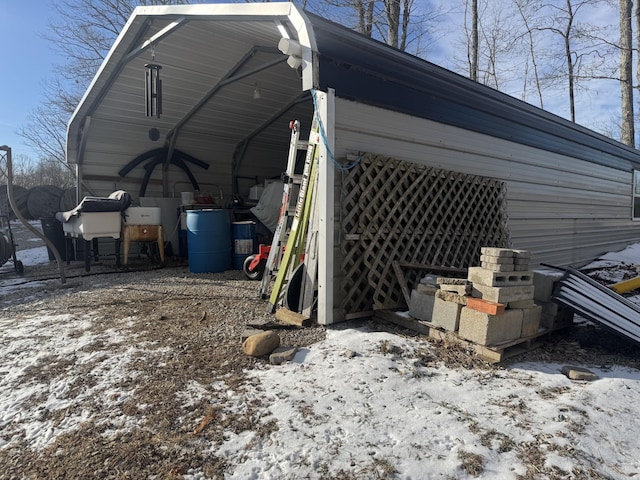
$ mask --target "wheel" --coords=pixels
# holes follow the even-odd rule
[[[253,280],[261,280],[263,276],[266,264],[266,260],[261,260],[254,270],[250,270],[250,266],[254,259],[256,255],[249,255],[243,263],[243,272],[248,279]]]
[[[288,309],[294,312],[301,313],[299,305],[302,283],[306,274],[305,264],[302,263],[296,267],[292,273],[291,277],[285,287],[284,298],[284,306]],[[317,305],[317,291],[314,291],[312,310],[316,309]]]

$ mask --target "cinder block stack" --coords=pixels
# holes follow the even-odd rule
[[[482,247],[481,252],[481,266],[468,268],[468,279],[473,285],[471,294],[473,299],[468,299],[465,307],[461,309],[459,324],[459,336],[482,345],[492,345],[535,335],[538,330],[542,308],[534,303],[533,272],[528,270],[531,256],[529,251],[487,247]]]
[[[409,305],[409,314],[413,317],[425,321],[431,322],[434,306],[435,295],[438,289],[437,284],[434,284],[435,279],[432,277],[424,277],[413,291],[412,289]]]
[[[573,312],[570,310],[551,301],[552,294],[557,283],[561,278],[563,273],[558,271],[544,270],[534,270],[534,283],[535,291],[534,296],[536,304],[540,305],[542,310],[540,324],[546,329],[556,329],[570,326],[573,322]]]
[[[466,305],[468,296],[471,292],[472,284],[465,279],[438,277],[437,282],[439,289],[435,295],[432,323],[445,329],[454,332],[458,330],[461,310]]]

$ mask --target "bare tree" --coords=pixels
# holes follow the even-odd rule
[[[400,0],[384,0],[384,4],[387,21],[388,34],[387,35],[387,43],[393,47],[398,48],[399,42],[400,19],[401,5]]]
[[[536,41],[534,38],[534,26],[532,23],[532,18],[535,22],[535,12],[539,10],[538,0],[514,0],[514,3],[520,16],[524,30],[524,34],[522,38],[527,40],[528,59],[526,64],[527,68],[530,60],[533,69],[533,73],[535,89],[538,97],[540,108],[544,108],[544,104],[542,92],[542,88],[535,49]],[[529,76],[525,74],[525,82],[523,86],[523,100],[526,99],[527,77]],[[528,68],[526,73],[528,74]]]
[[[632,51],[632,31],[631,22],[633,4],[632,0],[620,0],[620,77],[621,99],[621,141],[627,145],[634,146],[635,142],[634,123]]]
[[[373,17],[375,1],[371,0],[364,1],[362,0],[356,0],[354,4],[355,9],[358,17],[358,25],[356,29],[358,32],[371,38],[372,33]]]
[[[310,11],[353,29],[366,36],[380,40],[398,49],[420,56],[424,56],[432,41],[435,27],[448,11],[445,7],[429,4],[416,5],[413,0],[308,0],[305,5]]]
[[[65,162],[65,140],[66,124],[73,111],[79,99],[76,94],[66,90],[59,81],[51,81],[45,85],[45,95],[48,100],[44,102],[28,114],[28,123],[18,128],[18,132],[37,152],[42,161],[55,160],[71,170],[70,166]]]
[[[70,171],[59,162],[53,159],[36,161],[27,155],[22,154],[18,154],[13,157],[13,184],[28,188],[43,185],[54,185],[64,189],[74,186],[74,177]],[[7,182],[7,172],[0,167],[0,183]]]
[[[469,60],[470,66],[470,79],[476,81],[478,80],[478,52],[479,46],[478,41],[478,5],[477,0],[471,0],[471,36]]]
[[[509,4],[498,3],[485,0],[465,0],[463,4],[464,8],[464,26],[466,54],[466,70],[471,79],[498,89],[502,88],[502,78],[509,80],[516,75],[514,69],[520,70],[519,61],[512,61],[517,53],[519,38],[517,32],[520,27],[514,24],[514,17],[509,10]]]
[[[30,113],[27,124],[19,128],[18,132],[37,153],[42,161],[54,160],[65,164],[65,141],[66,125],[75,108],[106,55],[135,7],[139,5],[150,5],[192,3],[184,0],[60,0],[53,5],[57,13],[44,36],[66,61],[63,65],[58,65],[54,72],[55,77],[48,80],[45,86],[45,101]]]
[[[561,53],[551,51],[547,57],[550,69],[545,76],[546,81],[554,83],[561,79],[566,81],[571,121],[576,122],[576,90],[582,80],[589,80],[599,77],[607,61],[606,46],[594,33],[596,29],[591,25],[578,23],[580,12],[589,8],[595,8],[604,3],[604,0],[558,0],[540,5],[545,14],[544,22],[547,26],[536,27],[538,30],[552,33],[561,38]]]

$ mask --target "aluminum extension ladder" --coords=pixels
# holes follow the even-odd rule
[[[262,298],[269,298],[268,312],[273,313],[282,296],[284,288],[296,267],[301,264],[306,246],[306,242],[314,195],[317,173],[319,135],[317,123],[314,118],[308,142],[300,140],[300,124],[297,120],[290,122],[291,136],[286,170],[283,174],[283,194],[279,220],[274,235],[262,280],[260,294]],[[295,175],[295,167],[298,151],[307,150],[302,175]],[[294,185],[299,185],[299,190],[295,204],[292,205]],[[270,295],[267,294],[269,286],[275,276],[274,284]]]

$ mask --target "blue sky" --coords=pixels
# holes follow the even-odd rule
[[[7,145],[12,148],[12,155],[25,154],[37,160],[37,155],[24,144],[22,138],[15,133],[18,128],[26,123],[28,114],[39,105],[43,98],[41,94],[42,84],[54,64],[58,63],[53,50],[41,36],[46,30],[52,11],[49,0],[0,0],[0,17],[2,21],[0,28],[0,145]]]

